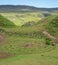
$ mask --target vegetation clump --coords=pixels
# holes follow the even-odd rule
[[[46,38],[46,45],[51,45],[51,39],[50,38]]]

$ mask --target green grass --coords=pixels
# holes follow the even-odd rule
[[[32,22],[37,22],[43,18],[44,17],[41,13],[37,12],[31,13],[32,12],[28,13],[1,13],[2,15],[14,23],[15,25],[20,26],[26,23],[27,22],[34,21]]]
[[[58,65],[58,51],[57,53],[58,49],[58,45],[57,44],[54,46],[50,45],[46,45],[46,40],[47,36],[45,36],[42,32],[42,30],[48,31],[49,33],[51,32],[47,30],[50,30],[48,29],[49,25],[51,26],[50,29],[53,30],[51,29],[55,27],[55,29],[58,28],[58,24],[55,24],[58,22],[57,15],[56,17],[54,16],[51,17],[50,15],[49,17],[47,17],[40,21],[34,25],[29,27],[23,27],[25,26],[21,27],[17,26],[18,27],[5,27],[1,26],[0,29],[0,65]],[[8,55],[8,57],[5,57],[7,54],[10,54],[10,56]],[[58,31],[55,30],[55,32],[57,33],[56,36],[58,33]],[[4,20],[3,18],[2,22]],[[53,34],[52,31],[51,34]],[[8,14],[9,15],[12,13]],[[29,20],[29,15],[28,17]],[[55,34],[54,36],[56,37]],[[35,14],[34,12],[33,14]],[[28,14],[30,15],[32,14]],[[8,23],[10,23],[9,21]],[[4,55],[5,53],[6,55]],[[14,14],[13,15],[14,17]]]
[[[0,27],[14,27],[15,25],[15,24],[7,19],[1,15],[0,16]]]
[[[45,44],[44,39],[32,38],[24,37],[14,36],[10,36],[6,35],[5,40],[3,43],[4,44],[0,46],[0,52],[1,50],[9,53],[22,54],[28,54],[37,53],[40,47],[41,49],[44,48]],[[28,44],[29,46],[25,46]],[[36,43],[36,44],[35,45],[35,43]],[[31,45],[29,45],[29,44],[30,44]]]
[[[3,60],[1,60],[0,65],[43,65],[41,64],[46,65],[58,65],[58,56],[58,52],[56,52],[58,48],[58,46],[54,48],[54,50],[48,52],[36,54],[30,54],[20,55],[10,58]],[[55,55],[56,53],[57,55]]]
[[[46,21],[47,23],[45,25],[45,29],[52,35],[58,38],[58,16],[50,16]],[[43,21],[45,21],[44,19]]]

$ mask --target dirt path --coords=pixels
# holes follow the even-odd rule
[[[50,38],[56,40],[58,40],[58,38],[57,38],[53,36],[49,33],[45,31],[42,31],[43,33],[44,34]]]

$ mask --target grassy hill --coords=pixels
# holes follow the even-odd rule
[[[20,13],[14,13],[8,12],[10,13],[0,13],[0,14],[11,21],[17,26],[21,26],[28,22],[37,22],[43,18],[45,16],[43,14],[38,12],[34,12],[22,13],[18,12]]]
[[[15,24],[1,15],[0,16],[0,27],[11,27],[15,26]]]
[[[53,16],[50,18],[49,16],[49,20],[51,21],[46,21],[47,23],[45,27],[48,32],[52,35],[56,37],[58,37],[58,16]],[[50,20],[51,19],[53,20]]]
[[[6,18],[11,21],[17,26],[21,26],[29,22],[33,22],[37,23],[38,22],[43,18],[47,17],[48,16],[54,15],[58,15],[57,13],[53,12],[44,12],[46,11],[42,12],[41,11],[39,12],[24,12],[26,13],[22,12],[24,13],[21,12],[17,13],[19,12],[15,13],[11,12],[7,13],[3,12],[5,13],[0,13],[0,14]]]
[[[0,34],[0,62],[1,60],[0,65],[20,65],[18,64],[23,65],[58,65],[58,51],[57,53],[58,49],[58,43],[57,45],[55,41],[57,41],[52,38],[57,37],[58,33],[58,31],[55,30],[58,29],[58,22],[57,24],[58,20],[58,16],[57,15],[55,16],[51,16],[44,18],[40,21],[34,25],[30,26],[15,27],[8,27],[10,28],[6,27],[1,28],[3,27],[1,27]],[[27,26],[29,24],[28,22]],[[55,31],[53,32],[50,31]],[[54,33],[55,32],[55,36]],[[56,29],[53,29],[54,28]],[[4,31],[1,31],[2,30]]]
[[[53,16],[49,16],[45,18],[44,18],[39,22],[36,24],[42,24],[42,26],[44,27],[44,31],[45,30],[51,34],[53,36],[57,37],[58,38],[57,34],[58,36],[58,15],[51,15]]]

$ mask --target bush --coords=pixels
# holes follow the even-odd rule
[[[51,43],[51,39],[50,38],[46,38],[46,45],[50,45]]]

